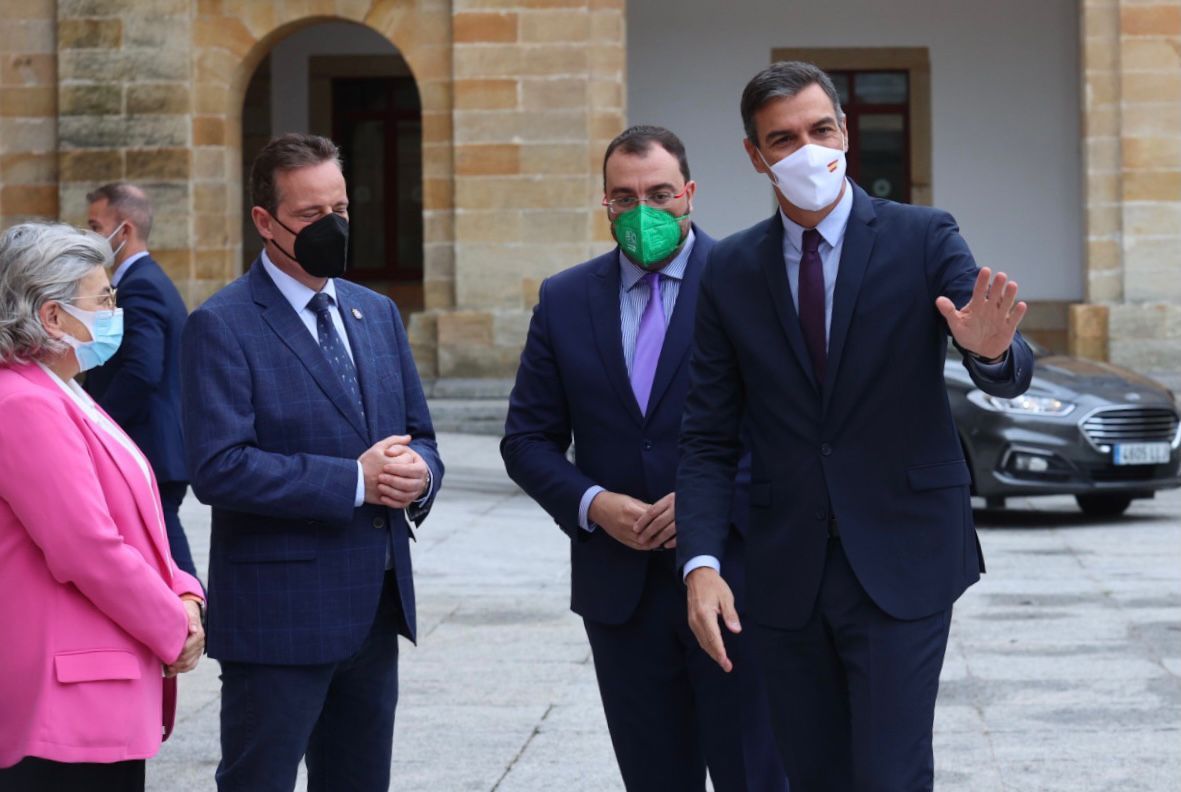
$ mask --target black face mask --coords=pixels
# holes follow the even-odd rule
[[[272,214],[275,221],[295,236],[294,255],[283,249],[275,240],[271,240],[281,251],[294,260],[310,275],[317,278],[329,278],[342,276],[346,270],[349,233],[349,222],[337,213],[333,212],[302,228],[297,234]]]

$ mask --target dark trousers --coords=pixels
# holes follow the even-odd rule
[[[306,756],[309,792],[385,792],[389,787],[395,710],[398,694],[398,630],[401,614],[395,575],[387,571],[379,608],[371,631],[357,653],[347,660],[331,664],[281,666],[231,662],[222,662],[221,731],[222,758],[215,774],[220,792],[292,792],[300,760]]]
[[[141,759],[109,763],[68,763],[53,761],[37,757],[26,757],[15,765],[0,770],[0,792],[63,792],[68,789],[89,792],[142,792],[145,788],[145,761]]]
[[[793,790],[800,792],[910,792],[933,789],[932,739],[934,710],[951,619],[951,608],[913,622],[894,619],[877,607],[862,588],[848,562],[839,539],[830,539],[820,591],[810,620],[799,630],[780,630],[750,623],[748,627],[767,682],[776,737]]]
[[[700,649],[688,625],[685,589],[674,566],[673,553],[653,553],[642,598],[635,614],[624,625],[606,625],[584,619],[611,738],[626,788],[631,792],[705,790],[706,767],[717,792],[787,792],[786,779],[773,742],[765,693],[742,636],[728,636],[727,647],[736,671],[727,675]]]
[[[173,560],[181,570],[198,577],[187,538],[179,518],[179,509],[188,489],[188,482],[158,482],[167,535]]]

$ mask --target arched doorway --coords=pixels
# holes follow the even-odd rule
[[[406,318],[424,308],[423,279],[423,211],[422,108],[418,87],[405,58],[389,40],[364,25],[342,21],[325,21],[306,26],[278,41],[261,61],[247,84],[242,109],[242,174],[243,206],[249,206],[248,185],[249,167],[256,153],[271,137],[287,132],[307,132],[332,138],[341,148],[350,202],[350,257],[347,277],[394,298]],[[242,266],[248,267],[262,247],[247,213],[243,213]]]

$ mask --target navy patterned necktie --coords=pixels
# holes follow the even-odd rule
[[[307,305],[317,316],[317,335],[319,344],[334,372],[340,380],[343,388],[358,409],[358,415],[364,419],[365,413],[361,396],[356,369],[332,320],[330,312],[333,298],[321,291],[313,296]]]
[[[817,230],[810,229],[803,232],[803,247],[798,282],[798,310],[801,327],[811,360],[818,385],[823,385],[825,379],[827,350],[825,306],[825,289],[823,267],[819,251],[821,236]]]

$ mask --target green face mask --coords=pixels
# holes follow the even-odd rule
[[[665,210],[655,209],[641,203],[634,209],[618,216],[613,223],[614,236],[628,258],[646,268],[669,259],[680,245],[682,237],[680,223],[688,214],[677,217]]]

